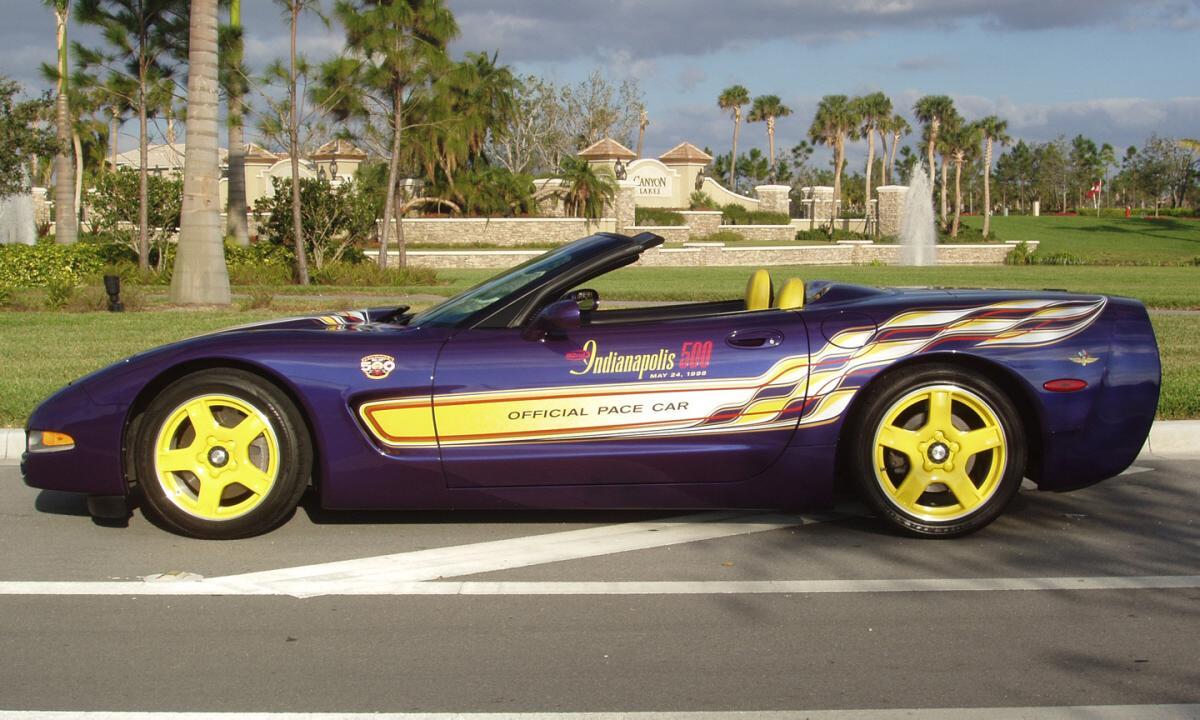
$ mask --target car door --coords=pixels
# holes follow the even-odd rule
[[[523,339],[520,329],[472,329],[459,332],[444,345],[435,369],[433,400],[435,422],[447,481],[450,487],[501,487],[587,484],[740,482],[768,468],[787,444],[803,406],[807,371],[807,337],[798,312],[762,311],[678,320],[590,325],[538,340]]]

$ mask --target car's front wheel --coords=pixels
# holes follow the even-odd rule
[[[168,529],[191,537],[226,539],[245,537],[268,531],[284,520],[295,508],[307,484],[313,460],[305,426],[293,403],[279,388],[253,373],[232,369],[195,372],[170,385],[152,401],[131,435],[131,458],[142,493],[144,511]]]
[[[952,537],[978,530],[997,518],[1019,489],[1025,466],[1026,448],[1017,410],[1005,392],[987,378],[952,366],[932,365],[901,371],[872,388],[852,430],[849,462],[861,495],[878,514],[904,533],[926,537]]]

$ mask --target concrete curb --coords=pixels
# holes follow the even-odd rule
[[[1181,421],[1156,421],[1153,425],[1150,435],[1142,451],[1142,455],[1165,458],[1180,457],[1200,457],[1200,420],[1185,420]],[[25,449],[25,434],[23,429],[11,428],[0,428],[0,465],[14,465],[20,463],[20,458]]]

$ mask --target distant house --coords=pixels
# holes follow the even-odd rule
[[[361,163],[367,159],[367,154],[346,139],[336,139],[321,146],[309,157],[300,161],[300,176],[305,178],[323,176],[339,181],[352,179]],[[245,145],[245,180],[248,206],[252,207],[262,198],[273,194],[272,178],[291,178],[291,164],[287,153],[273,153],[254,143]],[[183,173],[186,144],[180,143],[150,144],[147,154],[147,167],[150,173],[158,175]],[[222,177],[219,190],[221,207],[225,207],[227,195],[228,152],[223,148],[218,150]],[[140,167],[140,152],[136,148],[117,155],[115,167],[136,169]]]

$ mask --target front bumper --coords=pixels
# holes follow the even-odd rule
[[[52,430],[70,435],[76,443],[72,449],[44,452],[26,452],[22,455],[21,468],[25,483],[31,487],[92,495],[123,496],[127,491],[122,459],[122,436],[125,414],[125,407],[97,404],[78,384],[61,389],[33,412],[27,426],[27,435],[30,430]]]

